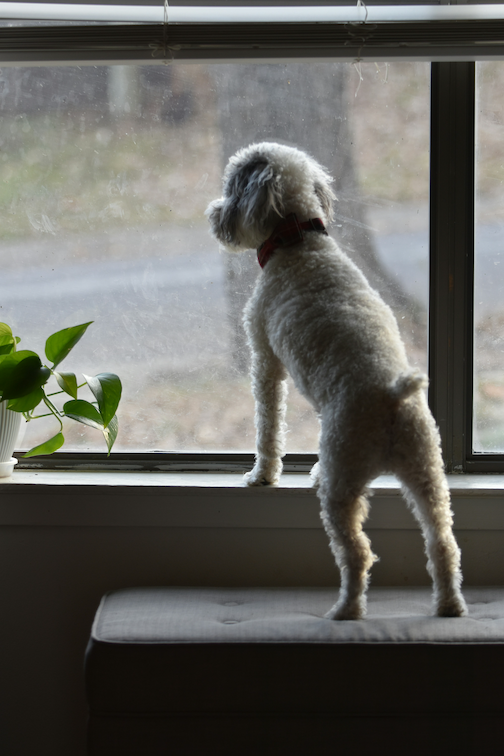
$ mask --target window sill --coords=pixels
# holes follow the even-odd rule
[[[0,526],[152,526],[194,528],[283,528],[320,529],[319,505],[307,474],[293,473],[283,475],[279,487],[246,487],[240,473],[167,472],[39,471],[17,470],[11,478],[0,479]],[[448,477],[451,490],[456,530],[504,530],[504,475],[454,475]],[[387,529],[398,530],[419,529],[402,499],[398,481],[392,476],[382,476],[372,483],[371,513],[365,530]]]

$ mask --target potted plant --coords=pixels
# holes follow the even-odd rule
[[[0,322],[0,476],[10,475],[17,460],[12,456],[23,416],[27,422],[43,417],[53,416],[59,424],[59,431],[45,442],[29,450],[24,457],[52,454],[64,444],[63,427],[63,418],[67,417],[101,431],[105,439],[109,455],[116,438],[118,430],[116,411],[120,400],[122,388],[119,377],[111,373],[101,373],[93,377],[84,375],[84,382],[79,385],[75,374],[56,369],[90,326],[90,322],[64,329],[53,334],[46,340],[45,353],[48,365],[44,365],[40,357],[33,351],[16,349],[20,339],[14,336],[10,326]],[[96,400],[91,402],[78,397],[78,390],[87,385]],[[67,394],[70,398],[60,410],[54,405],[53,397],[58,394]],[[54,378],[60,389],[48,393],[46,387],[50,378]]]

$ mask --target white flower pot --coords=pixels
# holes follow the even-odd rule
[[[6,477],[12,474],[14,466],[18,462],[12,455],[15,448],[22,429],[22,423],[24,426],[24,419],[22,414],[7,409],[7,401],[0,401],[0,477]]]

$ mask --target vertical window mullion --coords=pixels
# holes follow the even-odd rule
[[[474,154],[475,82],[474,63],[459,62],[455,63],[433,63],[432,68],[431,122],[430,281],[429,368],[430,378],[429,402],[440,429],[443,453],[448,472],[464,472],[469,449],[472,408],[472,368],[474,224]]]

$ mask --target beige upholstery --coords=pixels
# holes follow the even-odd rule
[[[161,754],[193,755],[304,754],[364,754],[370,749],[387,748],[383,753],[404,755],[456,753],[463,756],[491,753],[501,732],[504,713],[504,588],[465,589],[470,615],[460,620],[431,617],[429,589],[371,588],[367,620],[337,623],[322,619],[336,592],[326,589],[258,589],[142,588],[114,592],[104,597],[96,616],[86,660],[86,677],[90,712],[89,749],[90,756],[157,756]]]

